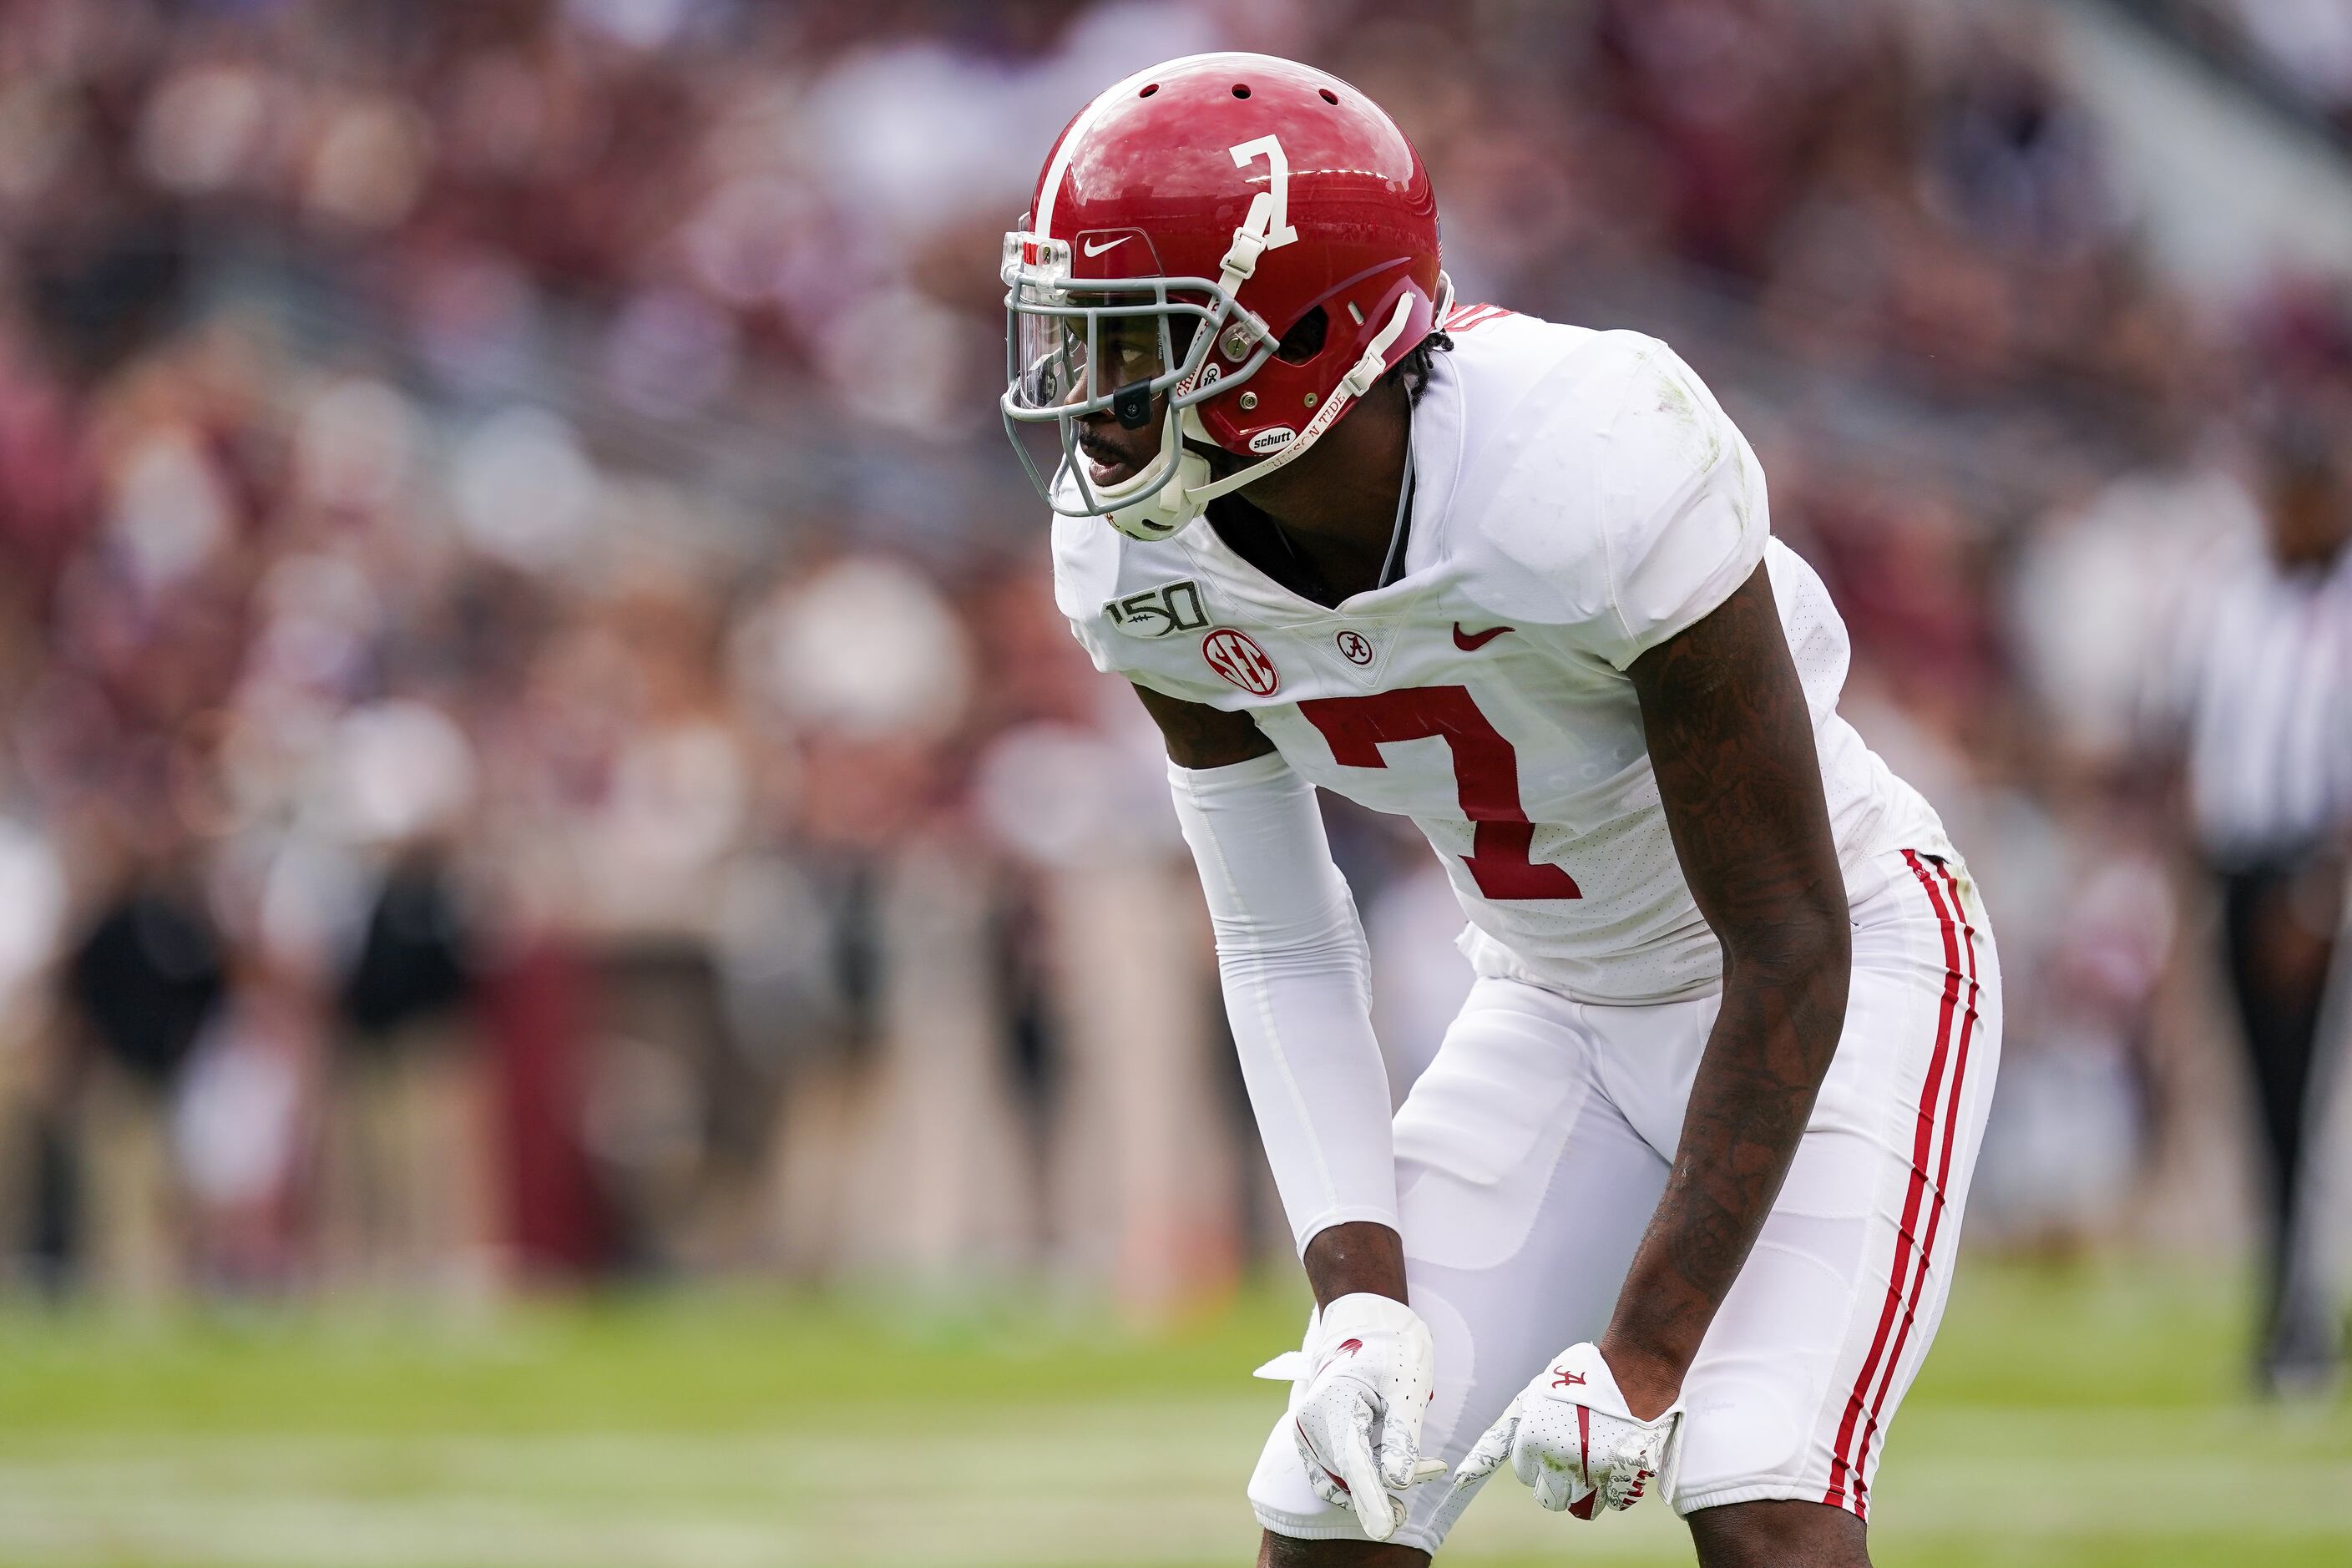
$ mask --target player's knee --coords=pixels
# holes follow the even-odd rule
[[[1423,1568],[1432,1561],[1428,1552],[1393,1543],[1339,1539],[1304,1540],[1264,1532],[1256,1568]]]
[[[1864,1522],[1847,1511],[1808,1500],[1757,1500],[1700,1510],[1688,1517],[1701,1568],[1870,1568]]]

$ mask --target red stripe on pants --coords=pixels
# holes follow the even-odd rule
[[[1948,970],[1936,1043],[1920,1100],[1912,1171],[1885,1300],[1874,1340],[1849,1398],[1836,1440],[1830,1482],[1822,1501],[1831,1506],[1849,1506],[1847,1456],[1868,1404],[1870,1392],[1903,1301],[1914,1236],[1927,1181],[1944,1070],[1961,982],[1956,932],[1933,881],[1918,856],[1906,848],[1904,858],[1937,910],[1944,936]],[[1860,1513],[1858,1498],[1851,1506]]]
[[[1949,897],[1949,913],[1944,917],[1948,953],[1955,921],[1962,931],[1961,953],[1966,963],[1969,992],[1955,1050],[1951,1086],[1945,1110],[1942,1149],[1931,1190],[1934,1199],[1908,1304],[1886,1366],[1886,1376],[1873,1405],[1854,1459],[1854,1511],[1865,1519],[1871,1446],[1879,1430],[1879,1419],[1924,1291],[1941,1219],[1945,1213],[1950,1165],[1980,992],[1977,973],[1976,934],[1965,913],[1955,878],[1940,860],[1934,867]]]

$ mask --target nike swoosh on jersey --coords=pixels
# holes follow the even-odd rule
[[[1133,237],[1129,235],[1123,235],[1109,241],[1097,245],[1090,241],[1083,243],[1084,253],[1088,258],[1093,258],[1126,242]]]
[[[1466,634],[1457,620],[1454,625],[1453,637],[1455,646],[1463,651],[1475,651],[1496,637],[1516,629],[1508,626],[1493,626],[1475,634]]]

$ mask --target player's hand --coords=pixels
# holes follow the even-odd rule
[[[1601,1510],[1627,1509],[1652,1490],[1670,1493],[1679,1450],[1683,1407],[1679,1401],[1654,1421],[1633,1416],[1600,1350],[1590,1342],[1574,1345],[1556,1358],[1520,1393],[1457,1468],[1443,1513],[1448,1524],[1506,1461],[1543,1508],[1590,1520]]]
[[[1401,1492],[1447,1473],[1443,1462],[1420,1458],[1421,1432],[1433,1384],[1433,1349],[1429,1330],[1411,1308],[1388,1297],[1352,1293],[1334,1300],[1319,1313],[1304,1351],[1269,1362],[1257,1375],[1294,1379],[1289,1412],[1293,1433],[1313,1489],[1325,1501],[1353,1510],[1366,1535],[1376,1542],[1388,1539],[1406,1517]]]

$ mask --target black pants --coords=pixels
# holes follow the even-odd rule
[[[2267,1189],[2266,1357],[2334,1355],[2335,1329],[2315,1289],[2315,1282],[2297,1277],[2295,1248],[2305,1172],[2305,1154],[2322,1010],[2338,927],[2344,880],[2343,864],[2325,855],[2311,855],[2222,872],[2227,966],[2251,1069]]]

